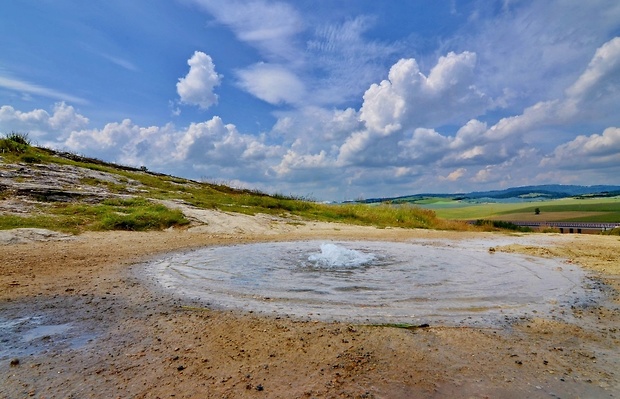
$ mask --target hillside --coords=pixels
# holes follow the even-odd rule
[[[433,211],[410,207],[396,209],[388,206],[379,208],[356,204],[340,205],[321,204],[304,199],[281,195],[268,195],[254,190],[236,189],[223,185],[195,181],[149,171],[145,169],[107,163],[96,159],[32,146],[25,135],[13,134],[0,139],[0,230],[28,227],[75,233],[92,230],[158,230],[170,228],[183,228],[197,222],[190,216],[197,210],[216,210],[222,212],[249,215],[267,215],[287,218],[288,223],[303,223],[311,220],[388,227],[452,229],[471,229],[463,223],[448,222],[437,218]]]
[[[501,190],[484,191],[464,193],[434,193],[416,194],[396,197],[384,198],[376,198],[359,201],[365,203],[379,203],[383,202],[402,203],[416,203],[434,198],[464,201],[473,203],[482,202],[529,202],[576,197],[609,197],[620,196],[620,186],[614,185],[595,185],[591,186],[571,185],[563,185],[555,184],[553,185],[541,185],[514,187]]]

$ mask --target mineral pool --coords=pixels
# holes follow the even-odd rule
[[[360,241],[348,242],[297,241],[265,243],[204,248],[188,252],[171,254],[150,263],[145,269],[160,287],[186,299],[197,300],[205,306],[216,309],[230,309],[315,320],[366,323],[441,323],[449,325],[486,324],[526,315],[564,317],[570,313],[564,309],[588,296],[584,283],[585,274],[580,268],[559,260],[489,251],[489,247],[463,242],[376,242]]]

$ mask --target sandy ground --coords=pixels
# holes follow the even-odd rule
[[[509,243],[493,250],[525,253],[533,256],[558,257],[592,271],[591,284],[604,293],[602,302],[573,309],[575,322],[563,322],[528,317],[496,328],[458,328],[439,325],[412,329],[303,321],[205,309],[150,289],[134,272],[144,262],[166,252],[202,246],[271,240],[348,239],[405,241],[419,239],[433,240],[496,239],[498,234],[367,228],[320,223],[303,223],[265,216],[251,217],[207,211],[192,210],[195,228],[145,233],[114,232],[88,233],[75,237],[26,230],[2,232],[0,259],[0,398],[442,398],[611,398],[620,396],[620,259],[620,238],[607,236],[565,235],[501,235]]]

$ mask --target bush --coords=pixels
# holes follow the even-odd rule
[[[477,220],[475,223],[476,226],[487,227],[492,227],[498,229],[502,229],[523,232],[530,232],[534,231],[530,228],[516,225],[510,222],[493,220]]]
[[[40,156],[25,154],[20,157],[20,161],[31,164],[41,163],[42,161],[41,157]]]

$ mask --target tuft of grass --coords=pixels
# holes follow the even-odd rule
[[[15,142],[13,143],[21,144],[26,146],[30,146],[31,144],[28,133],[16,132],[14,131],[6,135],[6,139]]]
[[[4,153],[21,154],[28,152],[31,146],[31,142],[29,138],[27,133],[11,132],[12,133],[5,134],[4,138],[0,139],[0,153]]]
[[[79,217],[57,217],[53,215],[32,215],[28,216],[14,215],[0,215],[0,230],[7,230],[19,228],[39,228],[76,234],[84,230],[80,228],[83,218]]]
[[[96,228],[102,230],[129,230],[133,231],[160,230],[175,226],[187,225],[189,222],[179,210],[172,210],[160,204],[154,204],[140,198],[129,200],[109,200],[104,202],[104,206],[108,206],[112,208],[111,210],[102,215],[102,217],[95,225]]]

